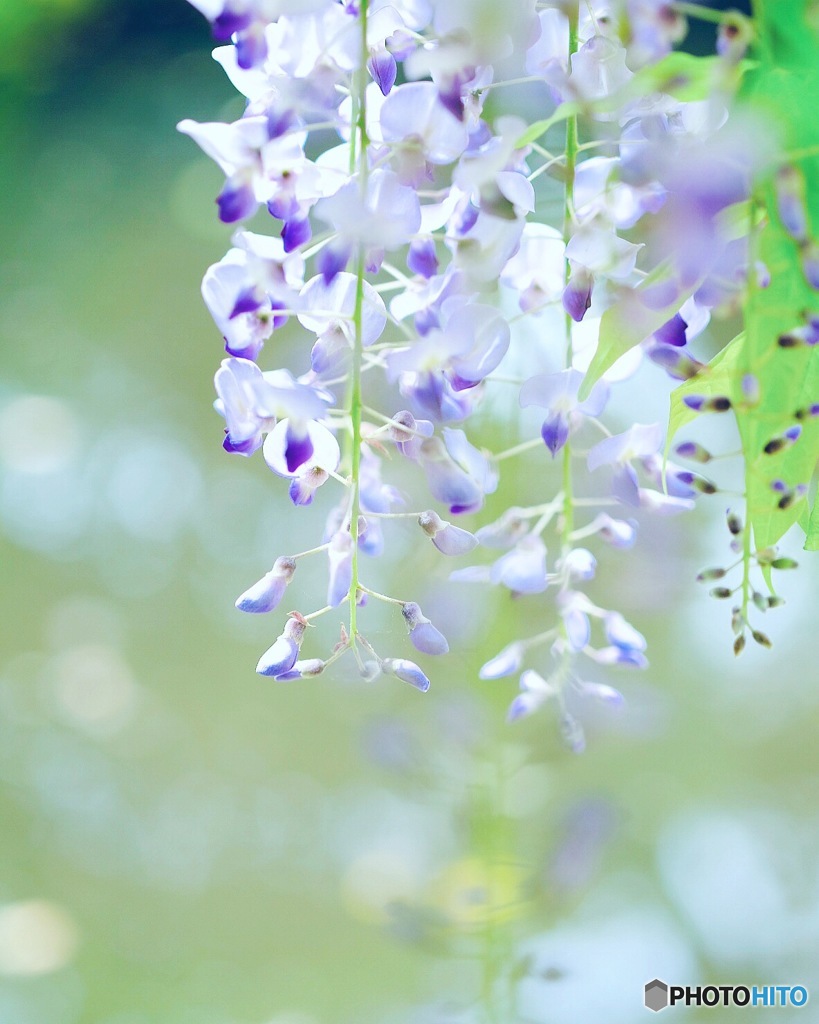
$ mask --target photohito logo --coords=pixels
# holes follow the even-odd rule
[[[808,1003],[809,995],[807,987],[778,985],[750,986],[671,986],[656,977],[645,985],[644,996],[645,1007],[656,1012],[675,1005],[715,1007],[733,1005],[739,1007],[802,1007]]]

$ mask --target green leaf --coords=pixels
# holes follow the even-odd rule
[[[685,404],[684,398],[699,395],[709,398],[724,396],[730,397],[733,406],[737,400],[742,401],[741,384],[738,377],[737,369],[745,334],[740,334],[725,346],[700,373],[679,385],[672,393],[668,432],[667,431],[668,445],[680,429],[700,414]]]
[[[772,456],[764,453],[766,443],[797,422],[794,414],[819,399],[819,350],[814,347],[783,349],[777,345],[778,337],[804,323],[805,312],[819,309],[819,294],[808,285],[802,272],[799,246],[785,231],[779,219],[773,177],[762,183],[759,195],[769,214],[759,236],[757,255],[771,273],[770,287],[754,290],[746,307],[746,336],[738,372],[755,374],[761,385],[759,406],[738,412],[737,420],[745,458],[749,513],[757,548],[773,546],[794,522],[804,522],[805,499],[783,509],[778,508],[779,494],[771,489],[771,480],[782,479],[789,487],[809,483],[819,459],[819,421],[809,416],[801,420],[802,434],[797,443]],[[781,0],[775,5],[765,5],[758,25],[760,64],[746,76],[742,96],[749,106],[767,121],[784,150],[803,154],[796,164],[805,177],[809,221],[814,239],[819,233],[819,122],[807,113],[806,99],[819,93],[816,32],[806,18],[806,0]]]
[[[815,501],[814,505],[807,524],[806,531],[807,536],[804,549],[810,551],[815,551],[819,550],[819,501]]]

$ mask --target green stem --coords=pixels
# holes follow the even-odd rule
[[[362,388],[361,384],[363,355],[363,317],[365,266],[365,249],[363,243],[359,243],[356,264],[356,288],[353,320],[354,336],[350,389],[350,414],[352,439],[351,466],[350,530],[352,541],[351,582],[349,592],[350,614],[350,641],[354,648],[357,634],[357,595],[359,587],[359,557],[360,473],[362,434]],[[366,73],[368,0],[360,0],[359,17],[361,53],[361,65],[355,75],[354,94],[356,118],[351,135],[351,160],[355,159],[355,138],[358,138],[357,162],[360,194],[366,196],[368,168],[368,141],[366,125]]]
[[[573,115],[566,119],[564,211],[563,234],[564,242],[568,243],[571,237],[574,223],[574,182],[578,150],[578,131],[577,116]],[[571,547],[571,536],[574,526],[573,488],[570,440],[566,440],[563,451],[563,520],[561,532],[561,545],[564,556]],[[579,9],[577,4],[572,4],[569,11],[569,42],[568,59],[571,66],[571,58],[578,48],[578,29]],[[573,356],[572,337],[572,318],[566,313],[564,320],[565,325],[566,351],[565,359],[567,368],[571,369]],[[571,270],[569,260],[566,258],[564,270],[564,286],[568,286]]]
[[[682,0],[675,0],[673,7],[674,11],[685,16],[697,18],[704,21],[720,24],[729,19],[729,12],[725,10],[718,10],[703,6],[697,3],[685,2]]]

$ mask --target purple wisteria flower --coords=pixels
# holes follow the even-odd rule
[[[230,355],[255,360],[272,332],[286,322],[288,316],[277,311],[293,309],[303,283],[304,261],[299,253],[286,254],[281,240],[240,230],[233,237],[234,246],[223,259],[209,268],[202,282],[202,296],[215,322],[224,337],[226,350]]]
[[[595,384],[588,398],[582,402],[578,402],[578,392],[584,376],[577,370],[569,369],[558,373],[537,375],[531,378],[522,386],[519,399],[521,407],[535,406],[546,409],[548,413],[541,427],[541,434],[546,445],[553,457],[562,449],[569,437],[572,426],[581,421],[583,415],[598,417],[603,410],[608,399],[609,389],[607,384],[602,381]]]
[[[279,370],[263,373],[255,363],[245,359],[229,358],[223,361],[215,376],[215,385],[218,397],[213,407],[225,418],[227,430],[224,446],[228,451],[249,456],[261,446],[263,434],[273,430],[279,416],[292,417],[292,422],[305,431],[309,422],[325,414],[328,400],[326,395],[309,386],[295,381],[287,370]]]
[[[222,44],[213,56],[246,101],[243,115],[230,123],[184,120],[178,125],[224,172],[217,216],[226,223],[268,219],[268,231],[235,231],[229,252],[206,272],[201,292],[227,349],[214,381],[227,451],[249,456],[258,449],[307,526],[319,514],[322,539],[280,559],[235,601],[241,611],[261,614],[278,608],[302,559],[326,560],[326,603],[303,616],[293,611],[256,671],[281,681],[315,677],[343,656],[369,681],[383,671],[427,691],[430,678],[411,660],[381,657],[366,623],[375,600],[400,606],[414,648],[428,655],[446,654],[449,642],[418,607],[370,587],[371,560],[413,541],[453,558],[483,547],[493,552],[486,563],[457,569],[451,579],[493,584],[546,610],[533,636],[512,636],[479,670],[483,680],[521,674],[510,721],[551,702],[565,744],[579,753],[586,742],[575,704],[586,697],[616,707],[623,697],[604,682],[584,682],[580,663],[644,668],[646,640],[619,612],[598,607],[584,591],[597,573],[600,542],[624,550],[635,543],[636,523],[596,511],[610,502],[594,485],[608,466],[616,500],[663,516],[689,509],[697,492],[713,493],[717,484],[662,457],[660,425],[634,423],[613,437],[602,420],[610,390],[648,357],[676,380],[705,374],[690,345],[712,316],[738,311],[750,284],[763,288],[776,269],[755,265],[748,239],[750,186],[773,182],[773,217],[811,286],[819,285],[819,257],[806,202],[807,165],[774,163],[770,129],[746,118],[730,104],[750,34],[732,45],[725,27],[744,20],[732,14],[721,27],[710,72],[715,87],[707,102],[680,100],[705,82],[701,75],[673,74],[678,56],[652,70],[682,39],[686,22],[671,0],[596,0],[578,5],[488,0],[193,0]],[[686,393],[689,408],[750,413],[765,400],[765,382],[748,366],[750,385],[731,399]],[[760,458],[806,442],[814,407],[808,397],[790,421],[774,426]],[[326,657],[299,658],[306,627],[317,616],[337,617],[345,604],[342,625]],[[776,349],[811,347],[818,319],[808,310],[785,323]],[[492,519],[458,526],[442,517],[478,513],[498,487],[500,466],[525,466],[504,481],[524,490],[491,499]],[[533,128],[505,110],[527,110],[546,89],[560,109]],[[621,342],[634,344],[580,402],[584,370],[594,371]],[[546,466],[532,417],[513,412],[517,388],[521,408],[541,408],[540,437],[553,458],[562,452],[563,476]],[[775,478],[772,501],[784,509],[804,496],[805,484]],[[275,348],[289,352],[293,372],[256,365]],[[546,130],[567,120],[567,150],[554,152]],[[577,439],[595,431],[590,452],[578,451]],[[628,338],[630,323],[646,324],[644,337]],[[580,480],[578,457],[585,455],[591,481]],[[301,511],[326,497],[321,514]],[[290,319],[280,345],[269,340]],[[576,147],[579,115],[585,142]]]
[[[509,708],[506,719],[511,722],[530,714],[536,710],[546,702],[557,696],[558,690],[553,684],[534,670],[529,669],[523,672],[520,678],[520,687],[522,692],[515,698]]]
[[[411,346],[388,354],[387,364],[391,378],[399,381],[401,393],[410,399],[419,412],[437,421],[463,418],[470,407],[461,400],[461,393],[475,387],[498,366],[509,346],[510,330],[507,322],[494,308],[478,304],[457,306],[438,328],[433,329]]]
[[[480,669],[479,673],[480,679],[496,679],[511,675],[518,671],[521,667],[526,650],[525,645],[519,641],[515,641],[501,650],[498,654],[489,659]]]
[[[659,424],[636,424],[624,432],[605,439],[597,444],[590,450],[587,461],[589,470],[594,471],[604,465],[610,466],[613,470],[612,483],[612,494],[627,505],[640,506],[640,492],[637,475],[632,463],[635,459],[642,459],[655,454],[659,451],[663,437],[662,429]]]
[[[463,431],[450,428],[443,428],[443,442],[437,437],[432,437],[422,443],[419,456],[426,475],[430,493],[438,500],[448,505],[452,514],[478,511],[482,505],[486,494],[494,492],[498,482],[498,476],[486,456],[471,444]]]

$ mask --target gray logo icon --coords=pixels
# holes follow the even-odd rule
[[[662,981],[656,978],[645,985],[645,992],[644,999],[646,1008],[656,1012],[666,1008],[669,1003],[669,994],[668,985]]]

